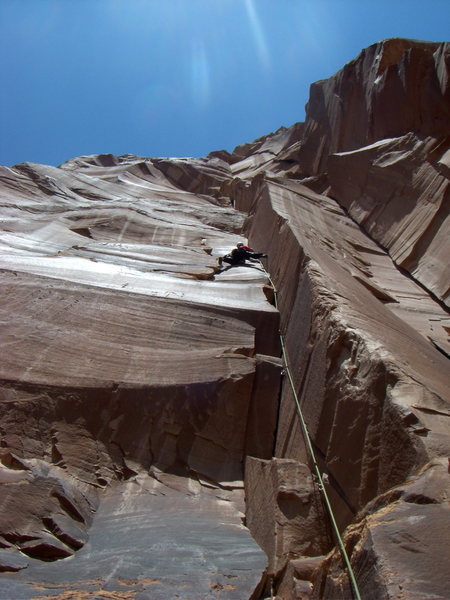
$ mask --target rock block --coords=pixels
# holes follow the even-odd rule
[[[276,600],[311,600],[313,592],[313,585],[324,562],[324,557],[322,557],[296,559],[290,560],[280,582],[277,587]]]
[[[276,576],[283,570],[290,559],[302,556],[315,556],[323,554],[331,545],[324,523],[324,513],[319,494],[313,483],[311,472],[307,466],[291,459],[280,459],[264,460],[248,457],[246,461],[245,476],[246,502],[246,523],[254,537],[267,554],[269,561],[268,570],[269,576]]]

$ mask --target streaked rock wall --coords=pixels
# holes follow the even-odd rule
[[[281,366],[277,336],[279,315],[265,296],[266,274],[256,265],[218,274],[217,256],[229,251],[238,240],[245,217],[214,193],[205,194],[211,184],[230,176],[228,164],[216,159],[170,162],[110,155],[75,159],[58,168],[27,164],[2,169],[1,278],[2,282],[1,445],[2,510],[0,520],[0,569],[18,573],[5,581],[5,597],[34,597],[33,582],[39,581],[43,591],[61,587],[62,593],[155,593],[162,598],[174,597],[181,589],[187,598],[194,592],[209,598],[226,589],[229,598],[249,597],[259,585],[266,559],[243,525],[243,461],[248,453],[266,459],[273,455]]]
[[[450,121],[450,86],[449,81],[450,47],[448,43],[439,44],[399,39],[383,41],[368,48],[330,79],[312,85],[307,111],[303,141],[297,156],[300,172],[308,177],[326,174],[331,188],[329,192],[370,235],[388,251],[396,264],[405,269],[437,297],[449,305],[449,231],[448,210],[450,199],[448,176]]]

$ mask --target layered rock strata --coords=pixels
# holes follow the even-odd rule
[[[229,251],[238,240],[244,216],[213,197],[179,190],[152,161],[133,157],[103,156],[77,159],[59,168],[27,164],[2,170],[3,228],[1,239],[2,319],[1,411],[2,463],[1,570],[20,572],[6,583],[6,597],[36,597],[31,580],[46,590],[86,593],[142,594],[146,597],[174,597],[181,589],[187,598],[194,593],[213,598],[226,589],[229,598],[249,597],[257,586],[265,565],[264,555],[243,527],[243,459],[247,453],[270,459],[273,450],[280,376],[277,311],[267,300],[264,291],[266,276],[257,265],[217,274],[217,255]],[[216,158],[187,166],[199,172],[200,187],[210,181],[200,171],[227,171]],[[71,563],[60,562],[50,570],[38,563],[74,556]]]
[[[237,147],[232,153],[217,151],[202,159],[150,159],[146,157],[102,155],[75,158],[57,168],[27,163],[0,170],[1,199],[0,276],[2,281],[1,466],[0,564],[3,598],[172,598],[274,598],[278,600],[351,598],[353,594],[311,464],[292,393],[298,398],[330,501],[363,598],[446,598],[446,534],[450,406],[448,289],[449,189],[449,45],[389,39],[371,47],[329,80],[313,84],[305,121]],[[252,246],[270,255],[265,263],[220,269],[216,260],[245,235]],[[280,358],[280,331],[285,339],[284,365]]]

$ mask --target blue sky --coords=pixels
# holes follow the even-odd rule
[[[201,156],[222,147],[230,151],[237,145],[303,119],[310,83],[330,76],[368,45],[392,36],[438,41],[450,39],[450,0],[230,0],[0,0],[0,163],[7,166],[26,161],[56,165],[75,156],[94,153],[135,154],[146,156]]]

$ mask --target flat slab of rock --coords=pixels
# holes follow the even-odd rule
[[[18,554],[18,553],[8,549],[0,549],[0,572],[16,572],[26,568],[29,562],[28,557]]]
[[[28,558],[29,566],[23,574],[4,574],[0,581],[1,586],[0,599],[5,600],[44,597],[58,599],[67,598],[69,593],[83,597],[99,597],[136,598],[142,600],[193,599],[207,599],[226,598],[230,600],[248,599],[258,585],[267,562],[266,557],[242,523],[239,505],[242,501],[242,493],[201,486],[197,481],[161,474],[167,486],[147,476],[111,489],[105,494],[90,531],[90,541],[71,558],[52,563],[46,563]]]

